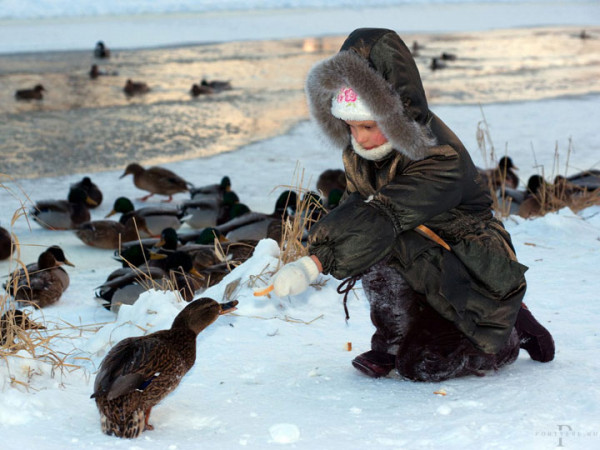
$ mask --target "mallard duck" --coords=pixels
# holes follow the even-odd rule
[[[47,250],[40,254],[37,263],[37,270],[30,272],[25,276],[12,278],[8,283],[8,288],[13,294],[15,300],[23,302],[27,304],[33,304],[41,308],[51,305],[58,302],[64,291],[64,279],[58,268],[59,264],[51,251]]]
[[[168,228],[179,229],[182,224],[181,220],[184,215],[184,211],[176,207],[166,207],[153,206],[136,209],[130,199],[124,197],[120,197],[115,200],[112,210],[104,218],[108,218],[118,213],[122,214],[120,221],[122,223],[128,220],[130,216],[143,217],[147,227],[153,235],[159,235],[164,229]]]
[[[142,232],[152,237],[152,234],[148,228],[143,217],[137,217],[131,216],[124,224],[110,220],[99,220],[89,221],[82,224],[76,229],[76,234],[79,239],[89,246],[107,249],[119,249],[120,242],[124,242],[131,241],[138,238]]]
[[[43,227],[52,230],[61,230],[74,229],[91,218],[89,210],[89,206],[94,206],[95,202],[81,189],[72,189],[69,193],[67,200],[45,200],[37,202],[30,211],[33,220]]]
[[[98,41],[95,47],[94,52],[94,56],[97,58],[101,59],[105,59],[110,57],[110,51],[105,45],[103,41]]]
[[[224,176],[219,184],[214,184],[197,187],[190,189],[190,195],[193,200],[214,199],[218,200],[222,200],[223,196],[226,192],[231,192],[231,181],[229,176]]]
[[[37,84],[34,88],[30,89],[23,89],[15,91],[15,98],[18,100],[43,100],[43,94],[46,90],[43,85]]]
[[[95,296],[103,301],[103,307],[116,313],[122,304],[133,304],[138,299],[140,294],[154,287],[163,288],[163,281],[166,275],[163,269],[142,264],[138,267],[124,267],[115,270],[109,274],[105,282],[96,288]]]
[[[70,278],[67,272],[60,266],[65,265],[76,267],[66,257],[61,247],[55,245],[47,248],[45,251],[51,253],[55,260],[55,266],[53,270],[53,273],[60,283],[63,292],[70,286]],[[39,262],[35,262],[26,265],[25,269],[22,268],[12,273],[8,280],[4,285],[4,287],[11,295],[15,296],[15,288],[27,283],[27,277],[31,276],[31,274],[37,274],[40,270]]]
[[[282,237],[282,222],[289,216],[295,214],[297,199],[297,194],[292,191],[284,191],[278,198],[276,202],[274,212],[269,214],[248,211],[242,214],[238,214],[239,204],[232,206],[232,214],[237,214],[237,217],[233,218],[227,222],[216,227],[231,241],[246,241],[244,240],[257,241],[268,237],[280,242]]]
[[[193,84],[190,90],[190,94],[194,97],[197,97],[201,95],[209,95],[214,93],[215,91],[214,89],[208,86],[202,86],[198,84]]]
[[[101,204],[103,200],[103,196],[102,192],[96,184],[92,182],[91,177],[85,176],[78,182],[71,184],[70,188],[70,192],[76,189],[82,189],[93,202],[86,203],[91,210],[97,207]]]
[[[600,189],[600,170],[594,169],[590,169],[588,170],[582,171],[570,176],[566,177],[566,180],[571,184],[588,190],[588,192]]]
[[[102,362],[94,384],[94,392],[91,397],[95,399],[100,414],[102,431],[106,434],[124,438],[136,438],[145,430],[154,429],[148,422],[152,408],[177,387],[183,377],[194,365],[196,358],[196,336],[216,320],[218,316],[233,311],[238,303],[236,300],[221,304],[209,298],[201,298],[190,303],[176,316],[170,329],[156,332],[144,336],[127,338],[121,341],[111,349]]]
[[[172,195],[177,193],[190,191],[191,184],[171,171],[161,167],[155,166],[145,169],[139,164],[135,163],[131,163],[126,168],[120,179],[130,174],[133,174],[134,185],[138,188],[151,193],[141,198],[143,202],[155,194],[165,195],[169,197],[167,202],[172,201]]]
[[[142,292],[152,288],[167,290],[176,289],[185,301],[192,301],[195,291],[202,287],[201,280],[204,276],[194,269],[192,257],[182,252],[176,252],[166,255],[152,252],[149,258],[137,267],[123,267],[112,272],[107,278],[106,282],[96,288],[96,297],[105,300],[104,307],[116,313],[122,304],[134,304]]]
[[[171,228],[166,228],[161,234],[161,239],[150,249],[154,252],[162,253],[167,255],[176,251],[187,253],[193,258],[193,266],[197,271],[201,271],[208,267],[216,265],[227,261],[232,262],[242,262],[249,258],[257,244],[257,241],[230,242],[225,239],[221,240],[215,245],[215,234],[210,234],[210,237],[200,236],[195,243],[190,242],[182,244],[176,231]]]
[[[492,192],[494,192],[498,189],[508,188],[513,189],[517,189],[519,182],[519,178],[514,171],[519,169],[514,164],[511,158],[507,156],[503,156],[498,162],[498,166],[492,169],[484,170],[479,168],[479,172],[485,185],[489,187]]]
[[[222,198],[206,196],[183,202],[182,207],[183,212],[186,216],[185,221],[191,228],[206,228],[221,224],[231,219],[231,210],[234,204],[239,204],[239,197],[233,192],[225,192]]]
[[[446,63],[445,63],[438,57],[432,57],[431,61],[429,66],[432,71],[443,69],[447,67]]]
[[[149,86],[144,82],[135,82],[130,79],[128,79],[123,89],[124,93],[128,96],[142,95],[150,91]]]
[[[9,258],[14,252],[16,248],[12,236],[10,232],[4,228],[0,226],[0,260],[4,260]]]
[[[17,309],[10,309],[4,313],[0,319],[0,346],[7,344],[11,344],[21,331],[33,329],[44,329],[46,327],[33,321],[21,310]]]
[[[211,88],[212,89],[216,92],[220,92],[226,90],[231,90],[232,88],[231,83],[228,79],[227,81],[223,80],[215,80],[209,81],[204,78],[201,81],[200,86],[203,87]]]
[[[553,209],[553,191],[552,193],[553,188],[539,175],[534,175],[529,178],[527,186],[527,190],[523,200],[520,204],[517,213],[521,217],[526,218],[541,215]]]
[[[343,192],[344,192],[346,188],[347,183],[344,170],[338,169],[329,169],[322,172],[318,178],[316,186],[323,199],[327,199],[334,188]]]

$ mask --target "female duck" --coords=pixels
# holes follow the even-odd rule
[[[91,397],[95,399],[100,414],[102,431],[106,434],[124,438],[136,438],[145,430],[154,429],[148,422],[152,408],[176,388],[185,374],[193,367],[196,357],[196,336],[214,322],[219,316],[235,309],[237,301],[221,304],[209,298],[201,298],[189,304],[176,316],[170,329],[156,332],[145,336],[126,338],[112,348],[102,362],[94,384],[94,392]]]
[[[152,234],[148,228],[143,217],[135,217],[131,216],[124,224],[110,220],[101,220],[89,221],[82,224],[77,228],[76,233],[77,237],[85,243],[90,246],[107,249],[118,249],[121,242],[132,241],[139,238],[141,233]]]
[[[155,166],[145,169],[140,164],[134,163],[130,163],[126,168],[120,179],[130,174],[133,175],[134,185],[138,188],[151,193],[139,199],[145,201],[152,196],[156,194],[169,196],[167,202],[172,201],[172,196],[177,193],[189,191],[191,184],[173,172],[167,169],[161,167]]]

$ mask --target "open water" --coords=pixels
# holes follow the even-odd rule
[[[276,41],[249,41],[137,50],[114,51],[108,60],[94,60],[92,42],[89,51],[53,52],[0,55],[0,173],[16,178],[28,178],[119,169],[134,161],[147,165],[208,156],[236,149],[246,144],[284,133],[308,116],[304,94],[305,75],[314,63],[337,52],[345,36],[308,39],[288,39]],[[600,27],[586,29],[589,39],[580,38],[581,29],[574,27],[548,27],[447,34],[402,34],[408,46],[417,41],[420,49],[415,55],[432,109],[437,105],[511,102],[600,93]],[[192,99],[189,88],[203,78],[231,80],[233,90]],[[17,89],[33,87],[39,82],[48,90],[42,101],[22,102],[13,97]],[[122,90],[127,79],[146,82],[152,90],[143,96],[128,98]],[[445,67],[439,70],[430,69],[431,60],[443,53],[453,54],[457,59],[444,61]],[[93,63],[113,75],[90,79],[88,73]]]

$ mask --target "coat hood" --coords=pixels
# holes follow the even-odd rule
[[[369,108],[380,128],[396,150],[401,152],[411,159],[420,160],[429,155],[429,148],[437,143],[428,126],[432,116],[428,108],[425,94],[417,67],[409,50],[397,34],[393,30],[364,28],[353,31],[346,40],[337,54],[315,65],[309,72],[306,84],[306,91],[311,115],[335,147],[346,148],[350,143],[350,134],[347,124],[331,114],[331,100],[342,86],[349,86],[359,95]]]

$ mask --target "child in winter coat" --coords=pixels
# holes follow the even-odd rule
[[[395,367],[400,375],[412,380],[435,381],[496,369],[516,360],[520,347],[525,348],[533,359],[545,362],[554,358],[554,342],[549,332],[535,320],[522,303],[526,288],[524,274],[527,268],[518,262],[508,233],[492,213],[489,193],[463,144],[429,108],[417,67],[408,48],[394,31],[383,29],[358,29],[351,33],[337,54],[313,67],[308,76],[306,88],[311,115],[333,144],[342,149],[347,185],[344,201],[311,228],[309,239],[309,255],[283,267],[273,280],[275,294],[280,296],[300,294],[322,272],[340,279],[351,277],[350,282],[360,278],[371,308],[371,318],[376,328],[370,351],[357,356],[352,362],[357,369],[372,377],[386,376]]]

